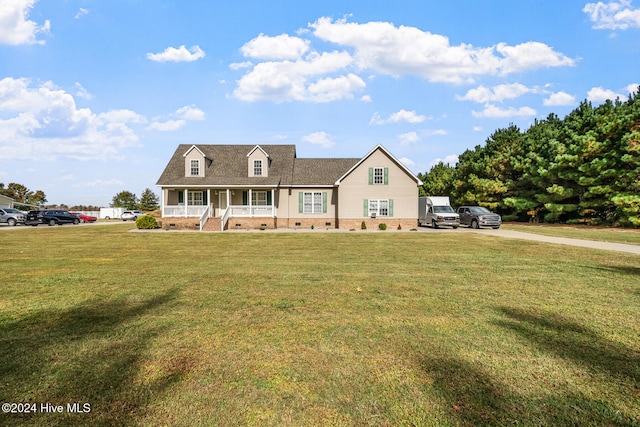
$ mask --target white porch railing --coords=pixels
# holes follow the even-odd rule
[[[209,205],[168,205],[163,207],[162,217],[199,217],[203,215],[205,211],[209,211]]]
[[[273,206],[256,205],[252,206],[244,205],[234,205],[228,207],[227,211],[230,211],[230,217],[270,217],[274,216],[274,211]]]
[[[202,230],[206,222],[210,215],[209,216],[210,210],[210,206],[207,206],[203,213],[202,214],[199,221],[199,231],[203,231]]]

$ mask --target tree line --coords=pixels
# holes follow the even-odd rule
[[[640,227],[640,87],[625,100],[607,101],[595,107],[585,100],[563,119],[552,113],[545,120],[537,120],[524,132],[512,124],[491,134],[483,146],[479,145],[462,153],[455,166],[440,163],[432,167],[428,173],[418,175],[424,184],[420,190],[421,195],[450,195],[453,205],[475,204],[487,207],[502,214],[505,219],[534,222],[577,223],[630,226]]]
[[[131,210],[136,209],[142,211],[152,211],[160,208],[159,198],[151,189],[147,188],[141,194],[139,198],[133,193],[128,191],[121,191],[113,197],[110,207],[119,207]]]

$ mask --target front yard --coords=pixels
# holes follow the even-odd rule
[[[80,227],[28,228],[0,233],[3,245],[3,291],[0,297],[0,394],[3,402],[67,404],[77,402],[90,404],[90,413],[62,413],[0,414],[0,425],[254,425],[258,426],[315,425],[638,425],[640,419],[640,270],[638,256],[499,238],[470,233],[250,233],[130,233],[131,223]]]

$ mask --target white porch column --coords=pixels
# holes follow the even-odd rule
[[[184,207],[185,205],[184,217],[187,217],[188,211],[188,189],[185,189],[184,192]]]
[[[272,210],[272,218],[275,218],[275,189],[272,188],[271,190]]]
[[[226,209],[229,209],[230,204],[231,206],[230,199],[230,190],[228,187],[226,190]]]
[[[250,214],[249,217],[253,217],[252,204],[252,189],[249,189],[248,194],[249,213]]]
[[[211,211],[213,210],[211,208],[213,204],[211,197],[211,190],[209,189],[207,189],[207,201],[209,210],[209,214],[208,217],[212,217],[213,216]]]
[[[165,206],[165,189],[161,187],[161,195],[160,199],[161,205],[161,218],[165,218],[164,217],[165,210],[164,212]]]

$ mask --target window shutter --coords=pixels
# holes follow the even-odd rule
[[[373,184],[373,168],[368,168],[368,184],[371,185]]]
[[[178,194],[178,204],[184,204],[184,193],[181,191],[179,191]]]
[[[272,205],[272,198],[271,191],[267,191],[267,205]]]
[[[393,217],[393,199],[389,199],[388,202],[389,216],[392,217]]]
[[[327,192],[323,192],[322,195],[322,209],[323,213],[327,213]]]
[[[364,199],[363,207],[364,207],[363,215],[364,217],[368,217],[369,215],[369,204],[368,199]]]
[[[299,213],[303,213],[303,204],[304,194],[303,192],[299,192]]]
[[[384,170],[384,185],[388,185],[388,175],[389,169],[385,167]]]
[[[207,192],[205,191],[201,192],[203,193],[203,203],[205,206],[208,205]]]
[[[247,191],[243,191],[242,195],[243,205],[248,205],[248,195]]]

